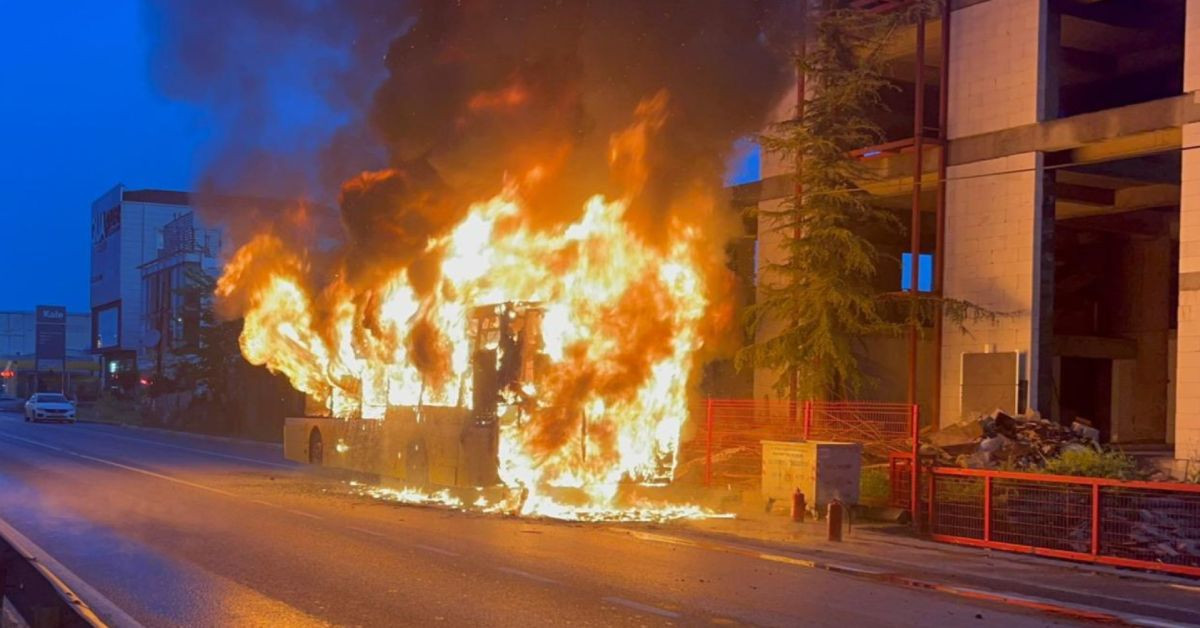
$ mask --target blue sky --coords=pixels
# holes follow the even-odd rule
[[[0,310],[32,310],[37,304],[64,305],[76,313],[89,311],[90,203],[118,182],[133,188],[191,189],[205,163],[212,158],[226,125],[203,105],[169,100],[152,83],[152,45],[141,0],[78,0],[72,3],[4,2],[0,12],[0,85],[5,86],[0,108],[0,228],[6,265],[0,290]],[[336,127],[335,113],[317,103],[309,106],[296,93],[275,89],[289,114],[273,120],[274,127],[286,127],[286,136],[322,139],[316,130]],[[741,142],[726,181],[736,183],[758,179],[759,157],[752,144]],[[256,132],[268,140],[281,129],[263,128]]]
[[[73,311],[88,311],[90,236],[90,202],[119,181],[133,187],[188,188],[196,173],[211,125],[202,109],[164,99],[149,82],[148,40],[143,27],[140,2],[136,0],[78,0],[71,3],[5,2],[0,10],[0,81],[6,95],[0,99],[0,226],[6,270],[0,291],[0,310],[31,310],[35,304],[61,304]]]

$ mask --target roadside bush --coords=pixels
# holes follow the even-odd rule
[[[1059,475],[1091,477],[1125,480],[1137,479],[1139,475],[1136,460],[1119,451],[1101,452],[1088,448],[1064,451],[1060,456],[1048,460],[1043,469],[1045,473]]]
[[[871,506],[882,506],[887,505],[890,495],[890,481],[887,466],[869,466],[861,469],[859,492],[859,504]]]
[[[126,399],[120,399],[110,394],[104,394],[93,403],[81,405],[78,410],[78,418],[82,420],[90,420],[108,423],[126,423],[139,424],[143,423],[142,418],[135,401]]]

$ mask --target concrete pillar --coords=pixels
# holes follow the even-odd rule
[[[965,300],[1002,314],[994,321],[964,322],[965,332],[956,322],[947,319],[942,350],[942,426],[961,419],[961,355],[966,352],[982,352],[986,347],[997,352],[1018,351],[1025,356],[1025,380],[1036,383],[1043,350],[1035,292],[1041,292],[1040,233],[1043,225],[1041,171],[1042,159],[1040,153],[1025,153],[949,168],[947,198],[945,295],[949,298]],[[1029,401],[1038,404],[1035,392]]]
[[[1173,431],[1176,458],[1183,460],[1200,460],[1200,154],[1195,150],[1184,150],[1182,155],[1179,250],[1179,302],[1175,362],[1175,375],[1171,386],[1175,391]],[[1187,0],[1185,23],[1184,93],[1196,93],[1200,88],[1200,0]],[[1182,147],[1200,146],[1200,122],[1182,126]]]
[[[1052,294],[1052,276],[1043,282],[1043,238],[1052,238],[1053,200],[1043,194],[1045,173],[1040,154],[1032,152],[953,166],[948,169],[944,292],[948,298],[965,300],[1007,315],[994,322],[967,322],[965,333],[954,321],[946,320],[942,353],[941,425],[961,419],[961,354],[991,348],[996,351],[1019,351],[1025,356],[1025,378],[1030,384],[1032,401],[1038,402],[1038,373],[1046,382],[1052,367],[1042,333],[1047,325],[1039,323],[1053,312],[1039,310],[1042,293]],[[1041,67],[1046,63],[1046,2],[1042,0],[990,0],[953,11],[952,22],[948,134],[951,139],[986,133],[1037,122],[1048,105]]]
[[[1182,156],[1180,212],[1179,293],[1178,328],[1176,341],[1175,404],[1174,438],[1177,458],[1187,460],[1200,459],[1200,155],[1194,150],[1185,150]],[[1183,146],[1200,146],[1200,123],[1191,123],[1183,127]]]

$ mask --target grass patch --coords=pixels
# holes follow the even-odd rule
[[[887,506],[890,496],[890,480],[887,466],[883,465],[863,467],[860,474],[859,499],[860,504],[870,506]]]
[[[1060,456],[1048,460],[1042,470],[1046,474],[1128,480],[1137,479],[1139,475],[1136,460],[1119,451],[1100,452],[1090,448],[1064,451]]]

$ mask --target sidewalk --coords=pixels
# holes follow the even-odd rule
[[[1082,613],[1070,613],[1077,619],[1105,620],[1100,616],[1087,616],[1087,611],[1103,611],[1126,623],[1143,624],[1158,622],[1200,624],[1200,580],[932,542],[915,537],[908,526],[893,524],[857,524],[843,533],[843,542],[828,542],[825,522],[793,523],[787,516],[766,514],[761,512],[743,512],[733,519],[692,520],[661,528],[737,549],[767,552],[783,552],[782,556],[812,561],[815,567],[889,581],[896,584],[969,595],[974,591],[993,598],[999,595],[1003,601],[1054,612],[1055,605]]]

